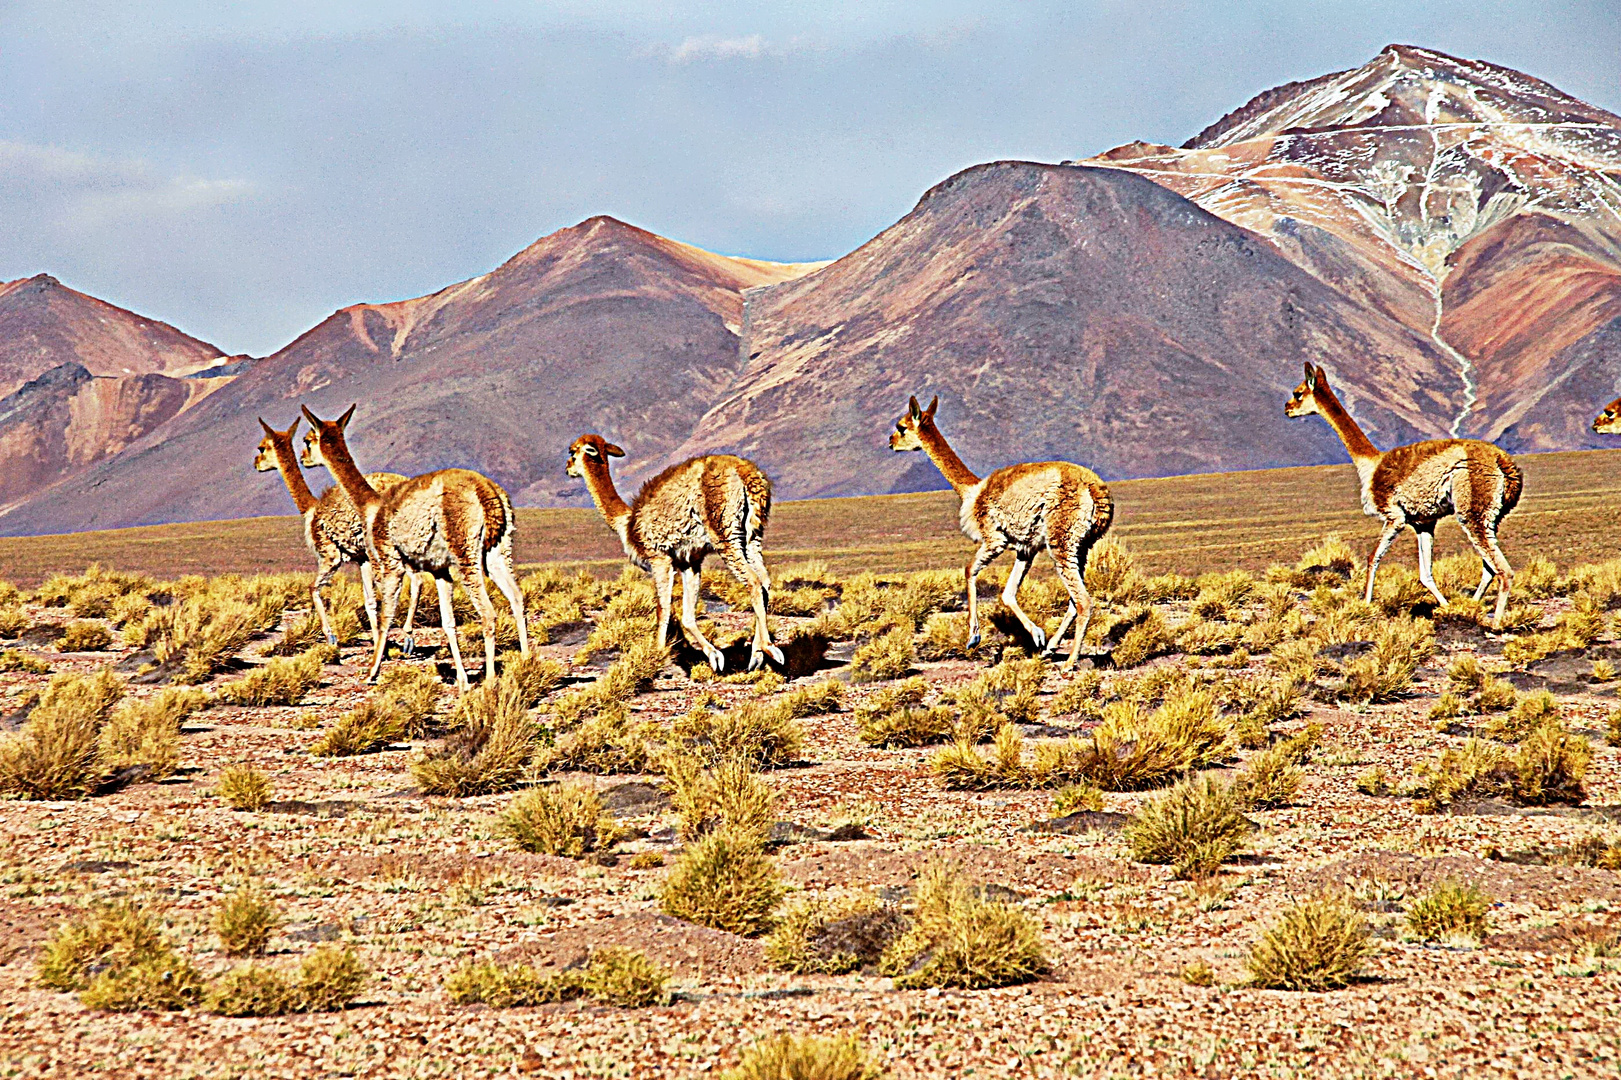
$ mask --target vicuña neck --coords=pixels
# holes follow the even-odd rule
[[[321,450],[328,470],[354,505],[363,511],[368,504],[382,501],[379,496],[362,474],[342,440],[333,440],[331,445],[323,438]]]
[[[610,526],[620,532],[621,526],[630,516],[630,508],[618,494],[606,463],[586,460],[585,465],[585,482],[595,504]]]
[[[274,444],[274,453],[278,469],[300,513],[305,514],[318,503],[306,482],[292,445],[277,440]]]
[[[959,495],[966,489],[978,483],[980,478],[967,467],[932,424],[919,426],[918,437],[926,453]]]
[[[1342,440],[1354,463],[1376,461],[1382,456],[1379,450],[1371,443],[1331,389],[1322,384],[1316,390],[1315,397],[1320,412]]]

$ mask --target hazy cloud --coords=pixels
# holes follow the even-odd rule
[[[270,352],[343,304],[416,295],[485,271],[549,231],[603,212],[713,250],[793,261],[843,255],[907,212],[925,189],[975,162],[1013,157],[1057,162],[1137,138],[1177,144],[1263,88],[1360,64],[1394,40],[1515,66],[1609,109],[1621,108],[1621,27],[1612,0],[1542,4],[1529,0],[1331,0],[1193,5],[1168,0],[993,4],[985,0],[843,4],[717,0],[706,3],[495,0],[480,3],[155,0],[147,5],[14,1],[0,6],[0,278],[43,272],[238,351]]]

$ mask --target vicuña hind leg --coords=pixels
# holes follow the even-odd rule
[[[381,666],[385,655],[389,630],[396,611],[399,593],[403,583],[404,569],[396,567],[383,568],[378,579],[380,608],[376,631],[376,643],[374,657],[368,676],[368,682],[373,683],[377,682]]]
[[[407,611],[403,628],[403,650],[406,657],[411,655],[415,652],[414,631],[414,620],[419,600],[420,586],[420,576],[413,571],[407,574],[407,581],[409,598]]]
[[[977,577],[1006,547],[986,541],[980,547],[965,568],[966,589],[969,619],[968,633],[965,648],[972,651],[982,641],[979,627],[977,593]]]
[[[313,606],[319,619],[326,642],[334,646],[338,644],[337,638],[331,627],[327,610],[322,598],[321,591],[335,575],[342,562],[338,560],[329,560],[322,555],[311,589]],[[368,611],[372,618],[372,626],[375,634],[375,613]]]
[[[1434,523],[1424,526],[1415,526],[1418,548],[1418,569],[1420,581],[1437,600],[1438,606],[1445,607],[1447,603],[1445,596],[1434,581],[1432,567],[1434,535]]]
[[[518,628],[520,655],[529,655],[529,641],[523,595],[513,572],[508,553],[499,548],[486,555],[486,565],[489,576],[507,599]]]
[[[468,680],[460,651],[456,630],[453,600],[453,583],[448,574],[440,577],[436,574],[434,578],[437,591],[442,625],[448,642],[456,672],[458,692],[465,692],[468,686]]]
[[[1377,568],[1382,558],[1404,525],[1400,521],[1387,521],[1383,532],[1369,561],[1365,594],[1365,601],[1372,604]]]
[[[755,620],[748,670],[757,670],[763,662],[763,656],[769,656],[780,665],[786,662],[782,653],[771,641],[768,628],[765,590],[750,564],[745,540],[733,537],[721,546],[721,555],[729,570],[736,579],[749,585]]]
[[[1063,666],[1067,671],[1075,668],[1093,612],[1094,604],[1084,583],[1084,577],[1079,567],[1084,565],[1085,552],[1060,557],[1055,551],[1054,558],[1055,569],[1071,598],[1069,609],[1057,633],[1049,643],[1049,649],[1055,652],[1071,617],[1079,611],[1079,619],[1068,659]]]
[[[701,573],[697,567],[687,566],[682,568],[682,583],[683,591],[681,615],[681,625],[688,637],[704,654],[712,670],[719,673],[724,667],[724,654],[703,635],[698,627],[696,615],[696,604],[701,588]]]
[[[1030,636],[1037,651],[1044,651],[1047,641],[1045,630],[1030,619],[1017,602],[1017,593],[1031,564],[1031,559],[1021,554],[1016,556],[1001,596],[1003,603],[1013,612]]]

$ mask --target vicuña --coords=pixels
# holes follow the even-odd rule
[[[781,666],[785,656],[771,641],[767,619],[771,583],[763,560],[762,541],[771,506],[771,483],[762,471],[749,460],[729,455],[699,456],[669,467],[645,483],[629,505],[619,497],[610,475],[607,458],[624,456],[624,451],[595,434],[586,434],[571,443],[566,470],[569,476],[584,479],[596,506],[618,536],[630,561],[652,573],[658,600],[657,643],[662,650],[667,641],[675,572],[681,572],[683,585],[681,625],[715,671],[723,670],[724,656],[698,629],[695,607],[700,589],[702,560],[710,553],[718,553],[733,576],[750,587],[755,618],[748,669],[757,670],[766,654]]]
[[[1113,505],[1107,488],[1095,472],[1065,461],[1017,464],[998,469],[983,479],[969,470],[948,444],[934,422],[938,396],[923,410],[913,395],[907,413],[898,420],[889,441],[892,451],[925,451],[960,497],[960,527],[967,537],[981,545],[965,569],[969,621],[967,647],[972,650],[980,641],[976,588],[978,574],[1010,547],[1016,555],[1002,594],[1003,603],[1015,614],[1039,650],[1052,653],[1079,612],[1079,620],[1066,668],[1074,668],[1094,609],[1084,583],[1085,566],[1092,547],[1105,535],[1112,521]],[[1051,556],[1058,576],[1072,601],[1051,640],[1017,603],[1017,593],[1034,558],[1045,548]]]
[[[1499,630],[1507,608],[1513,573],[1498,543],[1497,528],[1518,503],[1523,487],[1521,471],[1509,455],[1491,443],[1469,439],[1430,440],[1402,446],[1383,453],[1373,446],[1330,388],[1323,367],[1304,364],[1304,379],[1284,406],[1288,417],[1320,414],[1341,438],[1358,473],[1364,513],[1384,520],[1384,530],[1369,560],[1365,598],[1371,604],[1378,563],[1403,526],[1412,528],[1417,536],[1419,578],[1442,607],[1448,602],[1432,577],[1434,530],[1440,519],[1453,515],[1484,566],[1474,598],[1479,601],[1494,576],[1498,578],[1498,595],[1492,627]]]

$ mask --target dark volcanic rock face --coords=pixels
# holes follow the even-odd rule
[[[1150,182],[1117,170],[1007,162],[972,168],[930,191],[908,217],[851,255],[810,276],[750,294],[746,335],[752,361],[735,388],[704,419],[681,453],[724,448],[752,456],[776,479],[783,498],[943,487],[926,458],[889,452],[886,437],[909,394],[941,396],[941,428],[979,472],[1019,460],[1066,459],[1089,465],[1106,477],[1132,477],[1336,460],[1344,452],[1323,424],[1286,422],[1281,407],[1305,360],[1334,364],[1358,386],[1400,381],[1398,393],[1352,396],[1375,438],[1396,443],[1430,433],[1425,417],[1459,387],[1456,374],[1425,338],[1387,317],[1358,307],[1289,262],[1266,242]]]
[[[0,517],[0,533],[30,533],[290,512],[290,501],[278,477],[251,471],[259,416],[280,428],[292,422],[302,403],[328,417],[360,403],[349,431],[351,448],[363,468],[413,474],[446,467],[476,468],[506,486],[518,501],[530,504],[582,503],[584,489],[562,473],[567,445],[583,431],[601,431],[629,449],[622,480],[627,487],[661,466],[740,368],[737,332],[744,288],[781,280],[801,269],[710,255],[605,217],[545,237],[491,273],[416,300],[344,308],[120,456]],[[328,478],[315,473],[310,484],[319,491]]]

